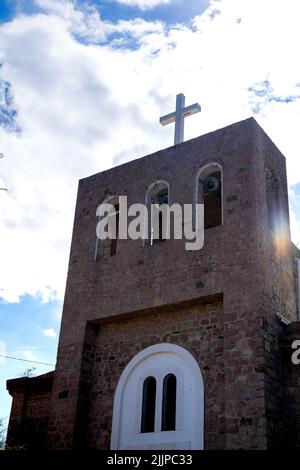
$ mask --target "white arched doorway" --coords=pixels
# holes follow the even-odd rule
[[[204,433],[204,386],[200,369],[196,361],[188,351],[181,347],[171,344],[165,343],[151,346],[137,354],[128,364],[121,375],[115,392],[112,427],[111,449],[132,450],[151,449],[156,450],[179,449],[203,449]]]

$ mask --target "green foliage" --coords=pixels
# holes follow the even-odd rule
[[[5,419],[0,417],[0,450],[4,450],[5,449],[6,437],[7,428],[6,426]]]
[[[3,450],[7,451],[8,450],[27,450],[26,446],[21,444],[16,445],[12,446],[7,446],[6,443],[6,436],[7,432],[6,419],[0,417],[0,451]]]
[[[36,367],[30,367],[32,368],[27,368],[21,375],[21,377],[33,377],[37,374],[35,374]]]

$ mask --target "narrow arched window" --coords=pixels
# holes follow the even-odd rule
[[[152,231],[152,244],[158,243],[165,240],[166,238],[165,231],[163,225],[163,217],[162,212],[159,211],[158,215],[158,219],[157,236],[155,236],[155,231],[153,226]],[[152,198],[151,203],[155,205],[155,207],[159,210],[160,207],[165,204],[167,205],[168,203],[168,190],[167,188],[163,188]]]
[[[177,382],[175,374],[169,374],[165,376],[163,383],[163,392],[162,415],[162,426],[161,431],[174,431],[176,428],[176,404]]]
[[[222,173],[220,167],[216,164],[211,164],[204,168],[201,172],[198,179],[198,203],[204,204],[204,228],[206,229],[214,227],[222,224]]]
[[[156,183],[148,190],[146,199],[146,203],[149,215],[148,226],[148,245],[153,245],[161,242],[166,240],[167,236],[167,220],[163,220],[163,214],[162,210],[164,206],[169,204],[169,192],[168,183],[161,181]]]
[[[141,433],[154,432],[155,420],[155,414],[156,392],[156,380],[153,376],[149,376],[144,380],[143,387],[142,406],[141,429]]]
[[[104,211],[104,215],[98,216],[99,218],[98,222],[103,224],[101,230],[102,236],[99,240],[97,232],[96,245],[95,243],[94,261],[103,260],[116,255],[117,253],[119,234],[119,196],[111,196],[101,203],[102,207],[108,204],[109,209]],[[103,231],[106,234],[103,236]]]
[[[160,343],[147,347],[132,358],[123,371],[119,379],[114,398],[111,439],[111,449],[115,450],[142,449],[154,450],[165,449],[169,443],[173,449],[192,449],[199,450],[204,448],[204,384],[199,364],[191,354],[182,347],[169,343]]]

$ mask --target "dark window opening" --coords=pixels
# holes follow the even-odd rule
[[[151,198],[151,204],[156,204],[154,205],[158,208],[163,205],[168,205],[168,189],[165,187],[162,189]],[[166,234],[164,233],[163,226],[163,216],[161,210],[158,215],[158,238],[154,238],[153,235],[153,228],[152,226],[151,240],[151,244],[156,244],[166,240]]]
[[[155,418],[156,389],[156,379],[151,376],[145,379],[143,386],[142,408],[141,427],[141,433],[154,432]]]
[[[115,217],[116,231],[115,236],[116,237],[111,240],[110,252],[110,256],[112,256],[116,255],[117,251],[117,245],[119,233],[119,204],[117,204],[113,207],[115,207],[115,213],[111,215],[111,217]]]
[[[177,382],[175,374],[169,374],[164,378],[163,385],[163,392],[162,415],[162,431],[174,431],[176,428],[176,404]]]
[[[69,397],[69,390],[65,390],[58,393],[58,398],[60,399],[64,399]]]
[[[200,194],[202,194],[202,201],[204,205],[204,228],[206,229],[221,225],[222,225],[222,186],[221,171],[214,171],[204,178],[199,181],[200,190]]]

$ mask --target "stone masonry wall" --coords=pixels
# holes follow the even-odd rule
[[[206,390],[205,448],[248,449],[278,448],[284,441],[287,427],[291,425],[287,396],[295,397],[294,372],[289,375],[281,351],[281,339],[286,333],[286,327],[277,319],[282,315],[294,323],[297,319],[295,255],[300,253],[290,242],[288,199],[285,158],[252,118],[80,180],[79,185],[57,361],[50,405],[46,447],[50,449],[105,448],[109,447],[113,392],[122,370],[136,352],[149,345],[164,341],[171,341],[189,350],[197,360],[202,371]],[[197,175],[202,168],[215,162],[222,168],[223,188],[223,224],[206,230],[203,250],[185,251],[185,240],[170,240],[146,247],[141,240],[118,240],[116,256],[95,256],[96,207],[109,196],[127,195],[129,203],[144,203],[148,186],[159,180],[166,180],[170,186],[169,203],[190,203],[196,200]],[[45,436],[46,418],[50,392],[32,397],[19,386],[12,388],[14,397],[9,435],[13,436],[36,416],[40,419],[41,436]],[[270,222],[275,213],[277,219],[274,231]],[[267,176],[275,179],[268,190]],[[275,203],[272,194],[273,188],[276,193]],[[295,410],[299,408],[295,398]]]
[[[168,342],[184,347],[192,354],[200,366],[203,376],[205,388],[205,449],[224,449],[225,445],[224,388],[223,337],[223,302],[203,303],[199,301],[197,305],[175,308],[171,306],[167,309],[155,309],[143,314],[139,314],[101,323],[96,344],[89,425],[88,447],[96,449],[109,449],[114,395],[119,378],[125,366],[138,352],[151,345]]]
[[[295,263],[293,247],[290,236],[288,193],[286,173],[286,162],[284,157],[261,128],[256,127],[255,152],[258,159],[257,169],[258,173],[258,182],[255,194],[258,202],[257,209],[257,221],[259,258],[257,267],[260,288],[257,293],[260,313],[260,323],[263,340],[261,354],[262,360],[258,370],[261,374],[261,385],[264,390],[264,401],[266,421],[267,443],[267,448],[277,448],[281,446],[285,431],[283,398],[285,390],[284,371],[280,347],[281,338],[285,333],[285,325],[277,319],[282,315],[291,321],[297,320],[297,302],[295,284]],[[274,182],[271,208],[267,203],[266,175],[272,175]]]
[[[276,312],[285,312],[290,319],[296,319],[296,302],[290,244],[272,260],[273,247],[270,243],[266,228],[267,212],[265,168],[270,167],[278,175],[280,186],[280,208],[288,225],[288,209],[284,158],[252,118],[225,128],[81,180],[79,184],[69,268],[49,422],[48,448],[63,449],[73,448],[77,440],[77,423],[85,408],[82,392],[90,387],[92,365],[87,354],[87,324],[119,321],[119,317],[173,305],[219,294],[223,294],[223,336],[225,448],[265,449],[273,443],[283,423],[275,424],[266,411],[269,402],[274,417],[278,409],[276,392],[271,384],[277,355]],[[128,195],[128,204],[144,202],[147,189],[151,183],[164,178],[170,185],[170,202],[190,203],[194,200],[198,174],[202,167],[214,161],[223,169],[223,225],[205,230],[205,244],[202,250],[193,252],[184,250],[184,240],[172,240],[145,247],[141,240],[119,240],[116,256],[94,259],[96,218],[96,207],[109,196]],[[61,390],[70,390],[67,401],[58,399]],[[120,372],[120,365],[112,361],[111,368],[116,377]],[[189,344],[182,339],[182,346],[189,349]],[[279,375],[275,382],[282,382]],[[100,445],[108,446],[107,440]],[[273,355],[270,359],[268,348]]]
[[[40,377],[14,379],[7,382],[7,388],[13,399],[7,438],[7,446],[14,446],[21,445],[31,450],[38,449],[45,449],[48,426],[49,409],[52,391],[53,376],[53,372],[39,376]]]
[[[284,376],[285,384],[284,393],[282,398],[284,414],[285,434],[281,445],[286,448],[295,448],[300,449],[300,364],[294,364],[292,361],[292,355],[296,350],[291,348],[294,341],[300,341],[300,322],[298,321],[288,326],[284,335],[281,340],[281,349],[284,367]],[[297,357],[299,360],[300,353],[298,353]]]
[[[80,181],[77,201],[70,259],[50,417],[49,434],[49,448],[71,448],[75,441],[74,437],[79,403],[79,386],[83,376],[81,365],[85,340],[86,323],[148,309],[223,293],[224,297],[224,349],[226,430],[227,448],[266,448],[263,402],[260,393],[259,374],[255,368],[261,361],[256,355],[262,340],[256,320],[259,316],[257,298],[258,280],[257,267],[258,263],[256,219],[256,199],[252,197],[255,191],[257,159],[254,150],[254,132],[257,125],[252,118],[228,127],[120,166]],[[119,194],[128,196],[128,204],[144,201],[147,189],[155,180],[166,179],[170,186],[170,202],[190,203],[194,200],[198,174],[201,168],[210,162],[217,162],[223,169],[223,225],[206,230],[204,249],[197,251],[185,251],[184,240],[172,240],[149,247],[144,247],[142,241],[122,240],[118,243],[117,254],[109,259],[94,261],[96,215],[96,207],[109,195]],[[67,407],[58,400],[58,396],[63,387],[71,391]],[[242,395],[245,406],[240,406]]]

